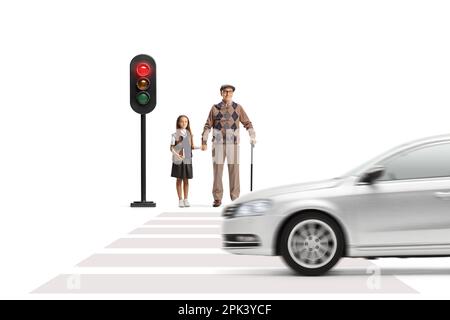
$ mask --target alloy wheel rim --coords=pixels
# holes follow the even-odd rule
[[[327,264],[332,260],[336,253],[337,247],[337,239],[335,233],[329,225],[320,220],[311,219],[303,221],[295,226],[290,233],[288,239],[288,248],[291,258],[298,264],[309,269],[317,269]]]

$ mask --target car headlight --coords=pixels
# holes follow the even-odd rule
[[[241,204],[237,209],[235,215],[236,216],[248,216],[261,215],[268,211],[272,206],[272,201],[268,200],[255,200],[245,203]]]

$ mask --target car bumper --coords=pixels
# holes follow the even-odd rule
[[[236,254],[261,255],[275,255],[275,235],[281,218],[274,216],[262,215],[260,216],[243,217],[229,218],[225,218],[222,224],[223,249],[231,253]]]

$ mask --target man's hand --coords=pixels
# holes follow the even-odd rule
[[[201,149],[202,151],[206,151],[207,149],[207,145],[206,144],[202,144]]]
[[[251,138],[250,141],[250,143],[254,146],[256,143],[256,139],[255,138]]]

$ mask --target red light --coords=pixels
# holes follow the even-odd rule
[[[136,72],[140,77],[144,77],[149,76],[151,70],[149,64],[145,63],[139,63],[136,68]]]

